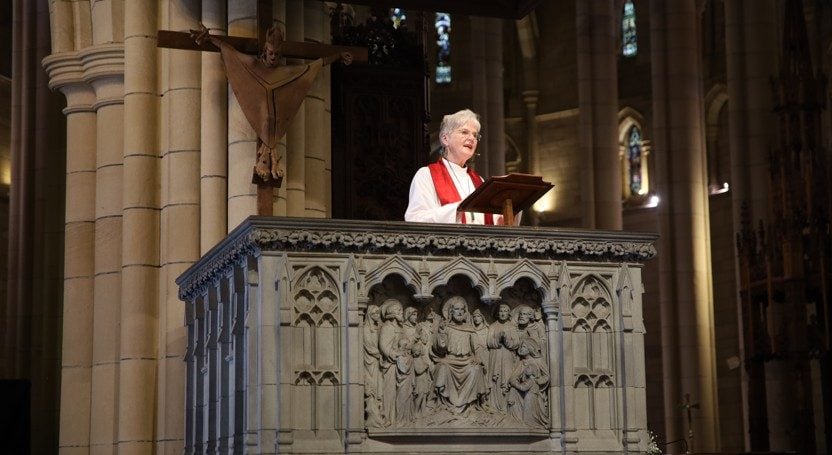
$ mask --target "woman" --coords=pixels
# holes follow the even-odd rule
[[[501,215],[457,211],[460,202],[469,195],[483,182],[482,178],[472,169],[467,164],[475,154],[481,136],[479,132],[481,127],[477,114],[466,109],[444,117],[440,127],[439,138],[442,145],[441,158],[436,162],[418,170],[411,184],[408,207],[405,216],[405,221],[442,223],[483,224],[503,224]]]

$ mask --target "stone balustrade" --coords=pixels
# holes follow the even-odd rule
[[[655,256],[655,235],[622,232],[285,218],[250,217],[178,279],[187,328],[186,453],[313,453],[562,452],[566,453],[644,451],[647,445],[641,274],[643,262]]]

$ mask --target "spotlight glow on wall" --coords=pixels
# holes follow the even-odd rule
[[[10,164],[8,160],[2,159],[4,160],[0,160],[0,184],[11,186],[11,168]]]
[[[659,205],[660,199],[658,195],[651,195],[649,199],[647,204],[644,206],[649,207],[656,207]]]

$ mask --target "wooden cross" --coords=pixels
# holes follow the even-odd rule
[[[316,59],[327,57],[344,52],[352,54],[352,61],[366,63],[368,59],[368,49],[359,47],[327,45],[303,42],[290,42],[284,41],[280,46],[279,51],[281,55],[289,58]],[[258,38],[251,38],[232,36],[212,36],[230,45],[239,52],[255,55],[264,47],[268,30],[273,23],[272,0],[257,0],[257,16]],[[207,40],[198,44],[190,33],[164,30],[159,30],[157,40],[157,47],[165,48],[200,51],[219,52],[219,48]],[[261,216],[273,216],[273,183],[265,182],[255,178],[257,186],[257,214]]]

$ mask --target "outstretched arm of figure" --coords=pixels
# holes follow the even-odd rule
[[[198,45],[201,45],[203,42],[208,41],[216,45],[216,41],[210,33],[208,28],[201,22],[199,24],[200,29],[196,30],[190,29],[190,35]]]

